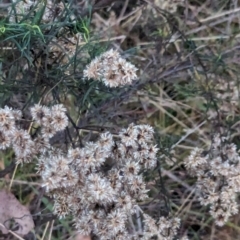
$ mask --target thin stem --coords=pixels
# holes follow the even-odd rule
[[[46,226],[43,233],[41,240],[44,240],[44,238],[46,234],[49,224],[49,222],[47,222]]]
[[[51,220],[51,226],[50,227],[48,240],[51,240],[53,227],[54,223],[54,219],[52,222]]]
[[[18,239],[23,240],[25,240],[18,235],[12,231],[8,229],[2,224],[0,222],[0,226],[6,229],[7,229],[8,233],[9,232]]]
[[[15,177],[16,172],[19,164],[16,164],[12,177],[10,183],[9,188],[9,192],[11,188],[12,187],[13,181]]]

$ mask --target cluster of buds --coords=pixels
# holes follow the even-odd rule
[[[217,225],[222,226],[227,222],[230,216],[238,213],[238,206],[236,200],[237,193],[240,193],[240,157],[236,149],[236,145],[232,143],[228,143],[226,138],[215,135],[211,148],[207,154],[204,154],[203,150],[196,148],[185,161],[186,167],[192,175],[197,177],[197,183],[196,183],[201,204],[205,206],[210,205],[210,213],[214,218]]]
[[[134,81],[137,77],[136,73],[137,69],[135,66],[123,59],[117,51],[111,49],[111,50],[108,51],[97,57],[91,61],[84,71],[84,77],[88,79],[101,80],[102,80],[105,85],[109,87],[115,87],[132,84],[133,79]]]
[[[95,142],[87,142],[83,148],[69,149],[65,155],[64,152],[43,154],[39,159],[38,172],[42,177],[43,183],[49,195],[53,197],[55,202],[54,207],[55,213],[60,217],[64,217],[68,214],[74,215],[75,226],[81,235],[94,235],[101,239],[129,239],[129,232],[127,228],[131,216],[139,208],[137,202],[148,198],[144,179],[141,171],[154,168],[156,165],[156,154],[158,150],[152,143],[153,133],[153,129],[147,125],[135,125],[131,124],[127,129],[123,129],[115,139],[112,134],[108,132],[101,134],[99,140]]]
[[[160,240],[169,240],[173,239],[179,227],[180,220],[162,217],[157,222],[141,210],[140,203],[148,198],[143,172],[156,167],[158,149],[153,143],[153,128],[147,125],[136,125],[132,124],[126,129],[122,129],[118,135],[113,135],[109,132],[102,133],[96,142],[86,142],[83,148],[68,148],[64,151],[50,145],[49,141],[57,132],[65,129],[68,124],[65,107],[61,104],[48,107],[37,104],[30,108],[32,117],[29,129],[34,129],[34,137],[30,136],[31,131],[22,130],[19,123],[23,120],[21,111],[14,110],[7,107],[0,109],[0,148],[3,150],[10,147],[14,150],[18,163],[30,162],[33,158],[37,159],[37,171],[42,179],[42,186],[46,189],[46,193],[54,199],[54,213],[61,218],[72,214],[77,231],[82,235],[93,236],[98,239],[116,239],[120,240],[131,239],[148,239],[154,237]],[[141,212],[143,220],[144,228],[139,231],[130,228],[133,216]]]
[[[172,240],[177,235],[177,231],[180,226],[180,219],[176,217],[174,218],[172,218],[160,217],[159,221],[156,222],[153,218],[146,214],[143,214],[144,218],[145,227],[144,231],[144,235],[143,239],[146,240],[152,239],[165,240]],[[185,236],[180,239],[182,240],[187,240],[187,236],[186,238]]]
[[[52,108],[38,105],[38,104],[31,108],[31,111],[33,119],[33,123],[37,124],[41,129],[41,133],[36,138],[32,139],[30,131],[22,130],[19,123],[21,122],[22,118],[22,112],[18,110],[14,110],[8,107],[0,109],[0,149],[4,150],[11,147],[14,151],[16,156],[16,162],[18,163],[31,162],[39,153],[44,151],[50,148],[49,139],[54,136],[57,132],[65,129],[68,124],[68,120],[65,114],[66,109],[61,104],[53,106]]]

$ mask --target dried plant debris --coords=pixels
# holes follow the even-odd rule
[[[13,231],[17,234],[21,236],[28,234],[34,227],[34,223],[31,215],[27,207],[23,206],[16,198],[13,194],[4,189],[0,191],[0,223],[3,225],[0,225],[0,229],[4,235],[8,233],[10,228],[10,224],[13,220],[15,224]],[[17,228],[17,230],[14,229]]]

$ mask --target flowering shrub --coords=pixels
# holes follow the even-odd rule
[[[155,168],[157,161],[156,156],[158,149],[153,143],[153,128],[147,125],[136,125],[132,124],[126,129],[122,129],[116,137],[109,132],[102,133],[96,142],[87,142],[83,148],[70,148],[65,152],[50,145],[49,141],[57,132],[65,129],[68,124],[65,107],[61,104],[55,105],[50,108],[37,104],[30,109],[33,121],[33,126],[41,130],[36,132],[34,138],[26,131],[20,129],[18,123],[21,119],[22,112],[6,107],[0,110],[1,149],[12,147],[16,156],[17,163],[27,163],[37,158],[37,172],[42,176],[42,185],[46,190],[47,194],[54,199],[54,213],[62,218],[69,214],[73,216],[77,231],[83,235],[95,236],[99,239],[149,239],[154,236],[160,239],[173,239],[177,232],[180,222],[179,218],[169,218],[161,217],[157,222],[141,210],[139,203],[144,200],[148,199],[147,191],[142,172],[146,170]],[[144,223],[144,232],[135,232],[129,228],[130,219],[136,212],[141,212]]]
[[[153,238],[170,240],[175,236],[180,223],[180,218],[169,218],[161,217],[157,222],[141,210],[139,203],[148,199],[146,186],[144,181],[143,172],[156,167],[157,160],[156,156],[158,149],[153,143],[153,127],[146,125],[136,125],[132,124],[126,129],[122,129],[116,137],[109,132],[102,133],[96,142],[86,142],[84,148],[68,148],[65,152],[50,145],[49,141],[57,132],[65,129],[68,124],[65,107],[61,104],[55,105],[50,108],[37,104],[30,109],[34,127],[41,128],[32,140],[30,133],[19,129],[16,122],[21,119],[22,113],[6,107],[0,111],[1,127],[1,149],[12,147],[16,155],[17,164],[30,162],[33,158],[37,158],[37,172],[42,176],[42,184],[48,195],[54,199],[54,213],[61,218],[71,214],[74,220],[76,229],[80,234],[94,236],[100,239],[148,239]],[[129,84],[137,77],[135,67],[120,57],[118,51],[110,50],[93,60],[84,71],[84,76],[89,79],[102,80],[106,86],[113,87]],[[141,211],[144,224],[144,230],[139,232],[134,231],[129,226],[132,216]]]
[[[227,222],[230,216],[238,213],[238,205],[236,201],[236,194],[240,192],[240,177],[239,173],[240,169],[240,157],[237,151],[236,145],[232,143],[227,143],[227,139],[218,135],[215,135],[211,148],[207,154],[203,154],[203,150],[196,148],[185,161],[186,168],[192,175],[197,177],[197,182],[196,184],[201,204],[206,206],[210,204],[210,213],[215,219],[217,225],[222,226]]]
[[[64,223],[73,224],[79,234],[95,239],[162,239],[167,240],[179,238],[188,231],[189,236],[201,234],[198,229],[209,234],[210,224],[222,226],[238,211],[237,195],[239,191],[239,156],[235,145],[230,140],[238,141],[239,92],[236,56],[233,52],[238,46],[235,30],[231,33],[231,21],[236,25],[235,15],[238,4],[221,5],[210,2],[199,8],[197,1],[167,0],[135,1],[117,1],[105,7],[107,1],[13,0],[0,5],[1,19],[0,34],[1,40],[0,77],[1,106],[8,106],[0,110],[0,147],[2,155],[0,177],[4,176],[3,183],[10,181],[9,189],[24,205],[26,198],[29,205],[29,217],[35,223],[20,231],[23,236],[35,225],[38,230],[35,234],[45,239],[45,233],[56,238],[66,230]],[[213,132],[220,132],[225,127],[234,132],[228,139],[216,135],[208,152],[197,148],[185,160],[185,151],[196,141],[208,141],[211,123],[215,124]],[[22,217],[9,211],[0,223],[4,233],[10,233],[12,225],[9,219]],[[202,206],[208,206],[215,221],[208,221],[204,214],[199,215],[199,204],[192,199],[195,192]],[[197,180],[195,189],[188,183],[182,163],[183,157],[188,172]],[[13,187],[18,181],[25,181],[24,198]],[[41,177],[41,184],[34,182],[37,194],[28,201],[28,194],[33,194],[29,186],[31,181],[38,181]],[[154,143],[152,127],[141,123],[150,123],[158,128],[156,135],[160,151]],[[44,213],[48,201],[52,201],[55,216]],[[61,219],[58,234],[53,226],[53,220],[57,216]],[[138,69],[124,57],[134,54],[133,60]],[[60,235],[64,240],[72,235],[71,229],[66,235]],[[176,187],[174,192],[169,192],[172,183]],[[223,239],[214,235],[212,230],[210,238]],[[41,191],[48,196],[43,202]],[[43,232],[44,221],[50,221]],[[226,68],[229,60],[236,63]],[[18,163],[24,167],[17,173]],[[6,209],[1,200],[0,204],[4,213]],[[209,26],[215,26],[212,30],[209,38]],[[137,71],[142,81],[137,82]],[[185,220],[179,230],[182,216]],[[37,200],[40,204],[33,210]],[[221,44],[228,39],[230,44]],[[223,25],[227,21],[226,32]],[[224,36],[219,36],[219,29]],[[224,49],[222,53],[219,42]],[[108,46],[110,50],[102,51]],[[215,44],[204,44],[208,41]]]

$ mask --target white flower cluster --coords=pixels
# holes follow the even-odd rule
[[[213,140],[212,146],[210,150],[207,154],[203,154],[203,150],[195,149],[185,161],[186,168],[190,171],[191,174],[197,177],[197,188],[199,192],[201,204],[205,206],[210,204],[210,213],[214,218],[217,225],[222,226],[228,221],[229,217],[237,213],[238,213],[238,206],[236,200],[237,193],[240,193],[240,157],[236,149],[236,145],[227,143],[227,139],[216,135]]]
[[[68,120],[66,114],[66,109],[62,104],[58,104],[53,106],[50,108],[36,104],[35,106],[30,109],[33,118],[36,122],[38,124],[42,127],[41,128],[42,137],[47,140],[53,137],[58,131],[62,131],[66,128],[68,124]]]
[[[64,4],[62,2],[56,3],[56,1],[52,0],[45,1],[29,0],[12,0],[13,6],[9,7],[9,13],[10,17],[9,21],[11,22],[15,22],[15,17],[17,17],[19,22],[24,16],[25,16],[31,12],[32,11],[32,14],[38,12],[38,15],[43,9],[42,22],[45,23],[49,23],[55,20],[57,20],[59,15],[60,15],[64,8]]]
[[[36,104],[30,110],[33,121],[29,122],[31,131],[21,130],[22,115],[21,111],[13,110],[7,107],[0,109],[0,149],[13,148],[18,163],[30,162],[33,158],[38,159],[37,170],[42,178],[42,185],[54,200],[54,212],[60,217],[64,217],[70,213],[73,217],[76,228],[81,235],[93,236],[97,239],[115,240],[140,239],[149,239],[153,237],[160,240],[169,240],[173,239],[179,226],[179,218],[171,219],[161,217],[158,223],[141,210],[139,204],[148,198],[146,187],[142,173],[147,169],[156,168],[158,148],[153,143],[153,128],[147,125],[131,125],[126,129],[122,129],[115,138],[110,132],[102,133],[96,142],[87,142],[83,148],[70,148],[65,152],[50,145],[49,140],[56,133],[65,129],[68,124],[65,107],[61,104],[55,105],[50,108]],[[130,229],[132,219],[139,210],[143,215],[144,229],[137,231]]]
[[[133,80],[135,80],[137,77],[136,73],[137,69],[135,66],[123,59],[117,51],[111,49],[93,60],[89,64],[84,71],[84,77],[88,79],[101,80],[102,80],[105,85],[109,87],[116,87],[131,84]]]
[[[146,240],[152,239],[165,240],[172,240],[177,235],[177,231],[180,226],[180,219],[178,218],[172,218],[160,217],[159,221],[156,224],[156,221],[148,215],[144,214],[143,213],[145,226],[144,232],[145,232],[143,239]],[[180,240],[187,240],[187,238],[183,238]]]
[[[37,136],[34,140],[26,130],[21,129],[18,123],[21,122],[22,112],[18,110],[14,110],[10,108],[6,107],[0,110],[0,149],[4,150],[11,147],[15,151],[16,159],[17,163],[29,162],[41,152],[49,148],[49,139],[57,132],[65,129],[68,123],[68,120],[65,114],[66,109],[61,104],[48,108],[43,106],[37,105],[31,108],[31,112],[34,120],[37,124],[41,125],[42,136]]]
[[[80,234],[94,236],[98,239],[115,239],[119,240],[136,239],[148,239],[152,236],[158,236],[160,240],[171,240],[176,233],[176,230],[179,226],[179,219],[168,221],[162,217],[155,229],[148,220],[151,218],[144,213],[144,219],[146,219],[145,230],[141,235],[133,235],[128,230],[129,220],[138,208],[138,202],[147,199],[147,191],[143,177],[141,173],[144,169],[150,169],[156,167],[156,154],[158,150],[152,143],[153,133],[152,127],[145,125],[135,125],[131,124],[127,129],[123,129],[119,134],[117,140],[108,132],[101,134],[99,140],[95,142],[87,142],[84,148],[69,149],[65,155],[61,152],[54,155],[42,156],[39,160],[38,171],[42,177],[44,185],[47,191],[54,199],[54,211],[59,217],[64,217],[68,214],[73,215],[76,228]]]

